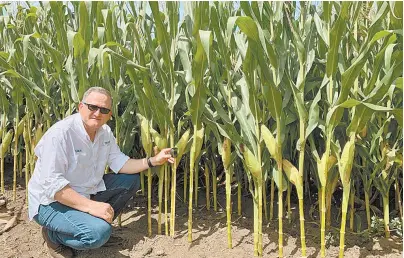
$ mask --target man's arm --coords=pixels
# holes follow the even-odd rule
[[[146,157],[142,159],[130,159],[126,161],[126,162],[123,166],[119,171],[119,173],[129,174],[133,174],[138,173],[145,170],[149,168]],[[174,163],[174,157],[173,159],[170,153],[171,148],[166,148],[162,150],[155,156],[150,158],[150,162],[151,162],[153,166],[157,166],[162,165],[166,162]]]
[[[62,189],[55,194],[54,197],[55,200],[65,205],[70,207],[90,214],[96,217],[103,219],[111,224],[114,216],[114,211],[110,204],[102,202],[93,201],[81,195],[74,190],[68,185]]]

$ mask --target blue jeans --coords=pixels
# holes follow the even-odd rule
[[[36,222],[47,229],[49,237],[52,242],[65,245],[77,250],[83,250],[96,248],[100,247],[106,243],[111,235],[112,227],[109,223],[104,220],[99,218],[64,205],[58,202],[54,202],[48,205],[40,205],[38,213],[34,218]],[[140,182],[139,174],[130,175],[126,174],[107,174],[102,177],[106,186],[106,190],[95,194],[91,199],[97,201],[109,203],[114,208],[114,219],[118,216],[130,198],[136,193],[139,188]]]

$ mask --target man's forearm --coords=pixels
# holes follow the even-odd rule
[[[90,208],[91,204],[95,201],[93,201],[81,195],[74,190],[68,185],[62,189],[55,194],[54,199],[59,202],[65,205],[78,210],[88,213],[90,212]]]
[[[133,174],[141,172],[149,168],[146,158],[142,158],[144,159],[129,159],[124,165],[119,172],[120,173],[129,174]],[[155,164],[154,159],[154,157],[152,157],[150,161],[151,161],[152,165],[154,165]]]
[[[129,159],[119,171],[119,173],[129,174],[133,174],[141,172],[149,168],[149,166],[146,158],[142,158],[144,159]],[[174,159],[171,155],[171,148],[165,148],[160,151],[156,156],[152,157],[150,157],[150,161],[152,166],[158,166],[162,165],[168,161],[171,163],[174,163]]]

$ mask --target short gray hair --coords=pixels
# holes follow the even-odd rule
[[[108,96],[111,102],[111,108],[112,106],[112,97],[110,92],[104,88],[100,87],[90,87],[83,95],[82,102],[85,102],[85,99],[93,92],[97,92],[105,95]]]

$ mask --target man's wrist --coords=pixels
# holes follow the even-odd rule
[[[154,165],[152,161],[152,158],[150,157],[149,156],[146,160],[149,167],[150,168],[154,167]]]

